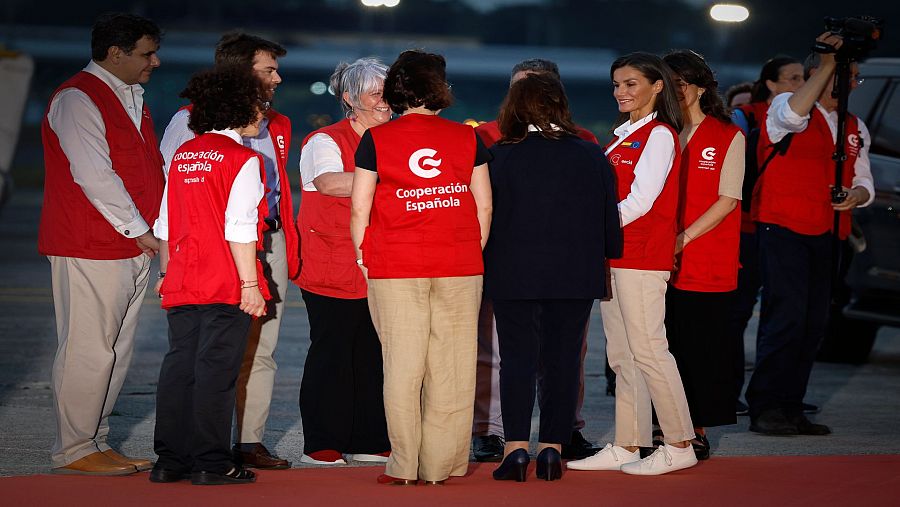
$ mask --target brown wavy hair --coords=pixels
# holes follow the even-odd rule
[[[654,110],[657,114],[656,119],[672,127],[676,132],[680,132],[683,126],[683,120],[674,83],[671,76],[672,72],[668,65],[658,56],[643,52],[635,52],[617,58],[610,67],[610,78],[612,82],[615,70],[627,66],[634,68],[652,83],[663,81],[663,90],[657,95],[654,105]],[[630,115],[626,113],[620,113],[614,126],[619,126],[629,120]]]
[[[566,135],[575,135],[576,128],[572,120],[567,98],[562,83],[549,73],[528,75],[512,84],[501,107],[498,119],[498,126],[502,136],[499,142],[503,144],[518,143],[527,138],[529,125],[533,125],[539,129],[540,135],[548,139],[559,139]]]
[[[192,106],[188,127],[198,135],[213,130],[220,130],[246,127],[256,120],[258,112],[267,108],[263,99],[265,95],[260,82],[252,73],[251,69],[244,66],[218,66],[211,69],[203,70],[193,75],[180,96],[191,100]]]
[[[383,98],[395,113],[400,114],[411,108],[424,107],[432,111],[436,111],[447,108],[452,104],[453,100],[449,85],[446,81],[446,62],[443,56],[425,52],[421,50],[408,50],[401,53],[388,71],[384,84]]]
[[[684,82],[706,89],[699,99],[699,103],[701,110],[705,115],[713,117],[725,123],[731,123],[730,112],[723,102],[718,90],[718,83],[712,71],[702,56],[691,50],[674,50],[664,56],[663,60],[672,70],[675,76],[679,76]]]

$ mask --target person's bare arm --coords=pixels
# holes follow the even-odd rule
[[[351,196],[351,210],[350,231],[357,259],[362,259],[361,245],[370,220],[370,215],[377,183],[378,176],[376,172],[357,167],[354,174]],[[359,263],[365,277],[368,278],[367,267]]]
[[[474,168],[471,180],[469,187],[475,201],[477,209],[477,216],[481,231],[481,246],[483,250],[489,236],[492,215],[492,192],[488,166],[487,164],[482,164]]]
[[[788,104],[793,112],[800,116],[808,115],[828,83],[834,78],[834,72],[836,65],[834,54],[821,54],[821,64],[805,83],[788,99]],[[842,37],[826,32],[817,37],[817,41],[829,44],[839,49],[843,42]]]
[[[265,311],[265,301],[259,289],[259,281],[257,277],[257,267],[256,242],[250,243],[242,243],[227,241],[242,284],[240,309],[249,315],[257,317],[262,316]]]
[[[692,241],[713,229],[723,221],[738,205],[738,199],[731,197],[720,195],[717,201],[710,206],[706,211],[677,236],[676,241],[676,254],[680,252],[686,246]]]
[[[354,178],[354,173],[346,172],[331,172],[318,175],[313,181],[313,185],[320,194],[336,197],[350,197]]]

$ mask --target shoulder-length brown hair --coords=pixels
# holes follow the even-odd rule
[[[389,69],[384,82],[383,97],[394,113],[402,114],[408,109],[424,106],[427,110],[436,111],[444,109],[452,104],[453,98],[446,80],[446,62],[443,56],[418,50],[408,50],[401,53]]]
[[[529,75],[513,83],[501,107],[498,119],[498,126],[502,136],[499,143],[519,143],[528,135],[528,126],[533,125],[538,128],[541,136],[550,139],[559,139],[565,135],[576,133],[576,128],[572,120],[567,98],[562,83],[554,77],[546,73]]]

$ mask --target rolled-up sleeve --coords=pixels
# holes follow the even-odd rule
[[[195,133],[188,126],[190,115],[188,109],[182,109],[173,116],[166,128],[162,139],[160,143],[160,151],[163,156],[164,162],[164,172],[167,177],[172,159],[175,153],[181,145],[195,137]]]
[[[264,186],[260,176],[260,167],[258,157],[253,156],[242,167],[232,184],[225,213],[225,239],[230,242],[241,243],[251,243],[258,240],[257,227],[259,217],[258,207],[264,196]]]
[[[873,176],[872,177],[869,155],[869,148],[871,141],[871,136],[867,127],[862,120],[858,120],[859,127],[862,146],[856,159],[854,166],[854,174],[851,187],[860,186],[866,189],[869,194],[869,199],[864,203],[859,206],[864,207],[869,205],[875,200],[875,192]]]
[[[320,133],[311,137],[303,147],[301,151],[299,166],[303,190],[310,191],[317,191],[313,181],[322,174],[332,172],[337,173],[345,171],[341,151],[335,141],[328,134]]]
[[[619,203],[618,207],[622,226],[626,226],[649,212],[655,201],[661,193],[673,164],[675,156],[675,143],[674,138],[670,131],[664,127],[656,126],[651,132],[648,138],[647,143],[634,169],[635,178],[631,186],[628,196]]]
[[[781,141],[788,133],[798,133],[804,131],[807,127],[810,116],[809,114],[801,116],[792,110],[788,101],[792,97],[793,93],[788,92],[777,95],[773,100],[768,110],[766,121],[766,127],[769,138],[773,144]]]
[[[161,240],[166,240],[167,242],[169,238],[168,229],[168,208],[167,204],[168,186],[168,182],[164,189],[159,211],[159,215],[153,227],[154,236]]]
[[[71,174],[75,183],[79,185],[88,200],[116,231],[128,238],[136,238],[151,229],[139,212],[121,179],[113,168],[106,136],[106,128],[99,110],[85,93],[77,89],[69,88],[58,93],[52,102],[48,114],[48,123],[59,140],[61,148],[69,161]]]

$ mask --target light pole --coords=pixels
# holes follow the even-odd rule
[[[737,25],[747,20],[750,14],[748,9],[740,4],[713,4],[709,10],[709,14],[712,19],[718,23],[716,28],[717,38],[717,46],[714,53],[718,62],[722,62],[725,57],[730,35],[731,25]]]

